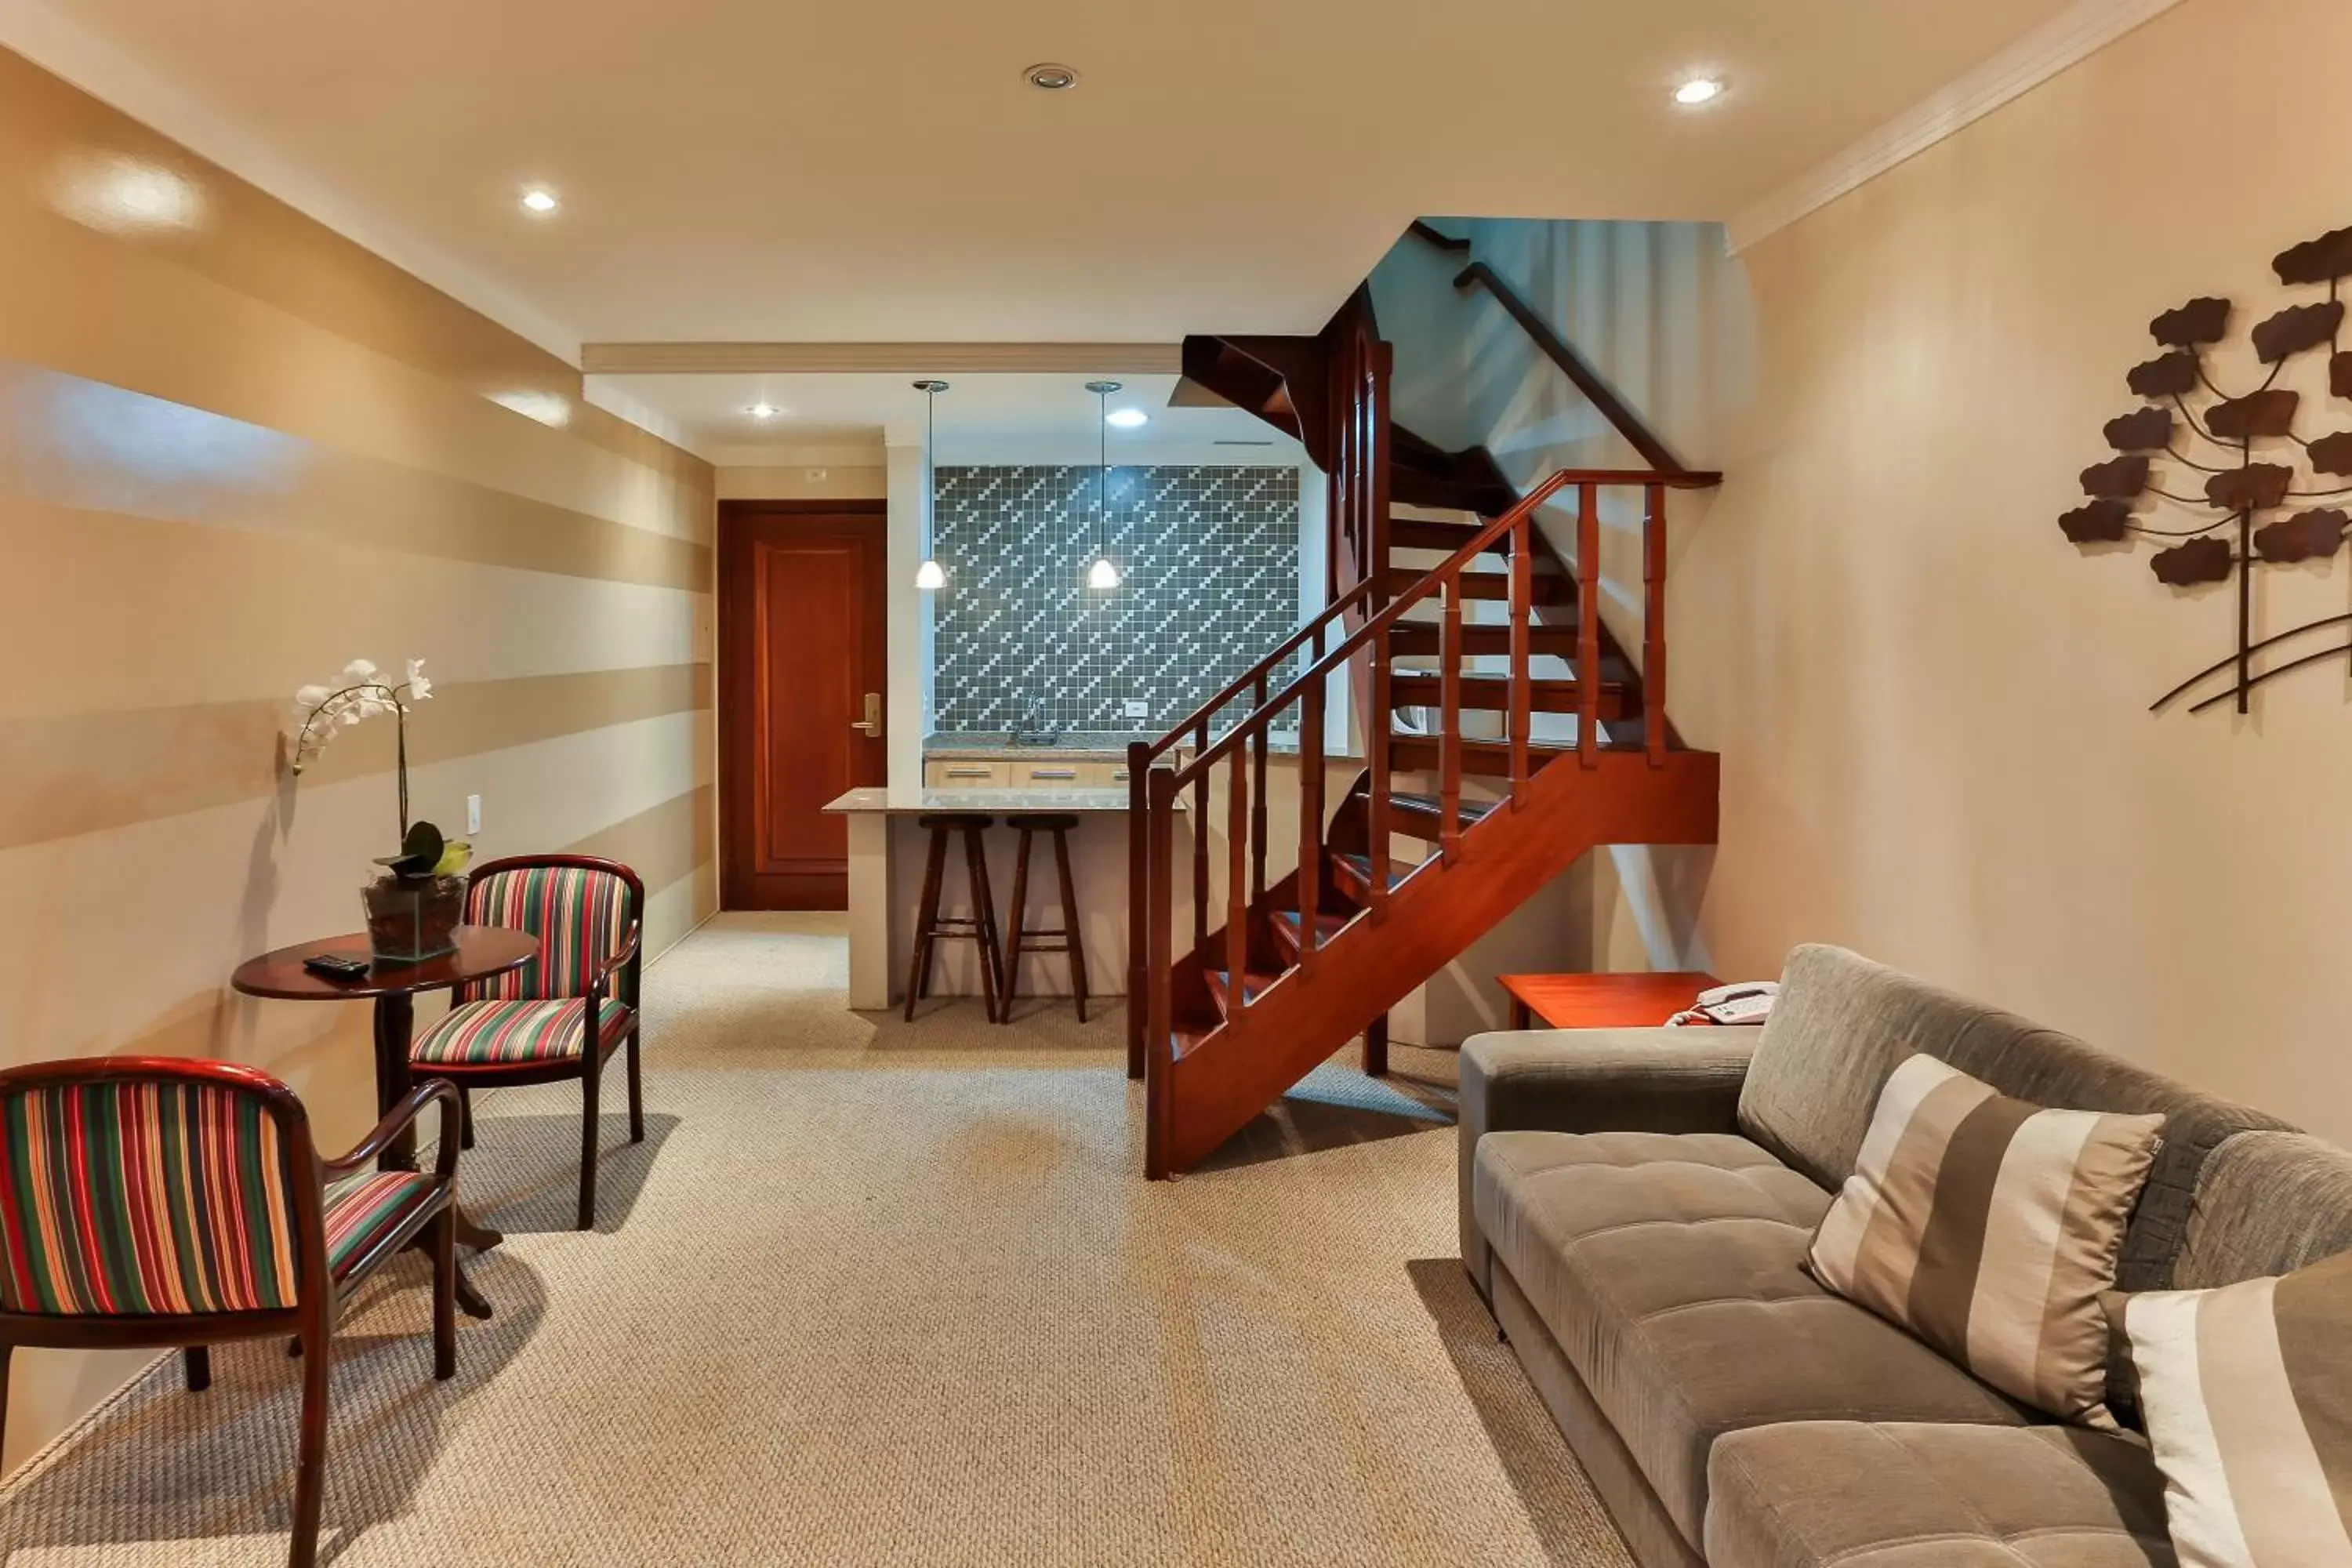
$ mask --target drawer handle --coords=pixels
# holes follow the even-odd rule
[[[1130,778],[1129,769],[1120,768],[1116,770],[1112,775],[1114,782],[1129,782]]]
[[[1075,769],[1062,769],[1033,768],[1030,772],[1030,778],[1039,780],[1074,780],[1078,776]]]
[[[984,767],[964,766],[966,767],[950,767],[945,771],[948,777],[991,777],[993,770]]]

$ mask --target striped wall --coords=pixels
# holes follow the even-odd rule
[[[352,1142],[373,1119],[364,1009],[241,1002],[224,990],[238,959],[270,946],[357,927],[359,884],[394,832],[391,731],[374,723],[342,737],[298,784],[282,772],[278,735],[290,692],[362,656],[388,667],[422,656],[438,686],[411,731],[416,813],[461,828],[467,795],[484,796],[484,854],[572,847],[636,865],[650,889],[649,948],[658,952],[715,908],[710,583],[714,479],[709,467],[581,400],[578,372],[15,56],[0,50],[0,1062],[95,1053],[203,1054],[259,1062],[304,1094],[325,1142]],[[143,1357],[36,1351],[16,1357],[4,1463],[11,1467],[118,1384]]]

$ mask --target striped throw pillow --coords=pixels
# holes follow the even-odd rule
[[[2156,1459],[2166,1481],[2168,1525],[2182,1568],[2345,1568],[2352,1563],[2352,1252],[2278,1279],[2260,1279],[2211,1290],[2145,1293],[2121,1298],[2117,1314],[2139,1375],[2142,1404]]]
[[[2071,1421],[2113,1430],[2118,1426],[2105,1403],[2109,1331],[2099,1298],[2112,1289],[2126,1226],[2157,1152],[2163,1119],[2042,1109],[2008,1097],[1932,1058],[1916,1054],[1897,1068],[1884,1089],[1856,1165],[1812,1239],[1808,1267],[1827,1288],[1899,1324],[2011,1396]]]

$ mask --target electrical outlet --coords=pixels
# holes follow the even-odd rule
[[[467,796],[467,830],[470,835],[481,831],[481,796],[478,794]]]
[[[1125,718],[1139,720],[1148,720],[1151,714],[1148,700],[1130,699],[1124,700],[1123,707]]]

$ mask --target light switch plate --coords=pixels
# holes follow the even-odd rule
[[[467,830],[470,835],[481,831],[481,796],[478,794],[467,796]]]
[[[1148,720],[1150,714],[1150,702],[1146,700],[1129,699],[1123,701],[1124,716],[1129,719]]]

